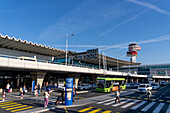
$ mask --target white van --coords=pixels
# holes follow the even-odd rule
[[[152,90],[152,88],[151,84],[140,84],[138,88],[138,92],[147,93],[145,92],[149,89],[150,90]]]

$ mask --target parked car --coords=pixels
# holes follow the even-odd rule
[[[134,86],[136,88],[138,88],[140,85],[140,83],[135,83]]]
[[[79,86],[78,85],[78,90],[91,89],[91,85],[89,84],[83,84]]]
[[[161,81],[160,84],[161,85],[166,85],[166,82],[165,81]]]
[[[152,89],[156,89],[160,88],[160,85],[155,83],[153,83],[151,84],[152,88]]]
[[[65,87],[63,86],[58,86],[58,91],[65,91]]]
[[[129,88],[130,86],[130,84],[128,83],[126,83],[126,88]]]
[[[145,92],[149,89],[150,90],[152,90],[152,88],[151,84],[140,84],[140,86],[138,88],[138,92],[140,92],[147,93]]]
[[[130,87],[134,87],[135,85],[135,83],[130,83]]]

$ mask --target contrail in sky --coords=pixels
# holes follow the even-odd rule
[[[148,11],[148,10],[148,9],[141,12],[126,20],[116,25],[104,32],[98,35],[101,36],[102,36],[109,32],[110,32],[114,29],[118,27],[131,21],[135,19],[143,14]]]
[[[106,48],[104,50],[115,48],[119,48],[123,49],[127,48],[127,47],[130,42],[128,42],[126,43],[120,44],[108,46],[102,45],[103,46],[91,45],[69,45],[69,47],[82,48],[80,47],[89,48]],[[139,41],[135,43],[142,44],[151,43],[163,41],[170,40],[170,34],[166,35],[160,37],[147,40]],[[65,47],[65,45],[52,45],[54,46],[61,47]]]
[[[140,41],[136,43],[141,44],[149,43],[158,42],[168,40],[170,40],[170,34],[168,35],[162,36],[158,38],[146,40],[144,41]]]
[[[164,14],[170,16],[170,13],[169,12],[158,7],[150,3],[146,2],[142,2],[134,0],[126,0],[126,1],[140,5],[151,9],[157,11],[159,13]]]

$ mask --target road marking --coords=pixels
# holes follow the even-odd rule
[[[113,99],[106,100],[101,102],[97,102],[97,104],[101,104],[112,100],[115,100],[115,98],[111,98]]]
[[[166,112],[166,113],[170,113],[170,104]]]
[[[138,102],[140,100],[136,100],[123,106],[120,107],[122,108],[126,108]]]
[[[23,105],[21,104],[17,104],[13,105],[9,105],[1,108],[7,108],[16,106]]]
[[[88,107],[90,108],[86,108],[78,111],[79,112],[84,112],[89,110],[93,108],[94,107]]]
[[[144,100],[148,100],[148,98],[144,98]]]
[[[1,105],[0,106],[0,107],[9,105],[16,104],[18,103],[16,102],[14,103],[8,103]]]
[[[170,101],[166,101],[169,102],[170,102]]]
[[[152,99],[154,101],[157,99]]]
[[[103,104],[105,105],[109,105],[115,103],[115,99],[114,101],[107,103]],[[126,99],[124,98],[120,99],[121,101]]]
[[[13,112],[20,111],[28,109],[33,108],[33,106],[30,106],[25,108],[14,110],[10,111]]]
[[[113,112],[108,110],[103,112],[101,113],[109,113]]]
[[[0,106],[2,104],[14,102],[12,101],[8,101],[10,102],[6,102],[0,103]]]
[[[114,99],[112,102],[106,103],[103,105],[109,105],[115,103]]]
[[[159,113],[162,108],[164,105],[164,103],[160,103],[153,112],[154,113]]]
[[[165,98],[170,98],[170,96],[166,96]]]
[[[111,106],[117,107],[115,106],[119,106],[127,102],[131,101],[131,99],[129,99],[127,100],[113,105]]]
[[[142,111],[146,112],[147,110],[155,104],[155,102],[153,102],[151,103],[145,107],[140,111]]]
[[[159,100],[161,102],[165,100]]]
[[[67,113],[68,113],[67,109],[65,107],[64,109],[66,112]]]
[[[98,108],[98,109],[88,112],[89,113],[95,113],[101,111],[103,109]]]
[[[130,109],[135,110],[147,102],[148,101],[144,101],[135,106]]]
[[[137,97],[133,97],[131,98],[135,98]]]
[[[5,109],[7,110],[18,109],[16,108],[26,107],[28,105],[22,105],[24,106],[20,106],[11,108]]]

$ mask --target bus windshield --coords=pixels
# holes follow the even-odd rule
[[[105,80],[97,80],[97,88],[104,88],[105,82]]]

